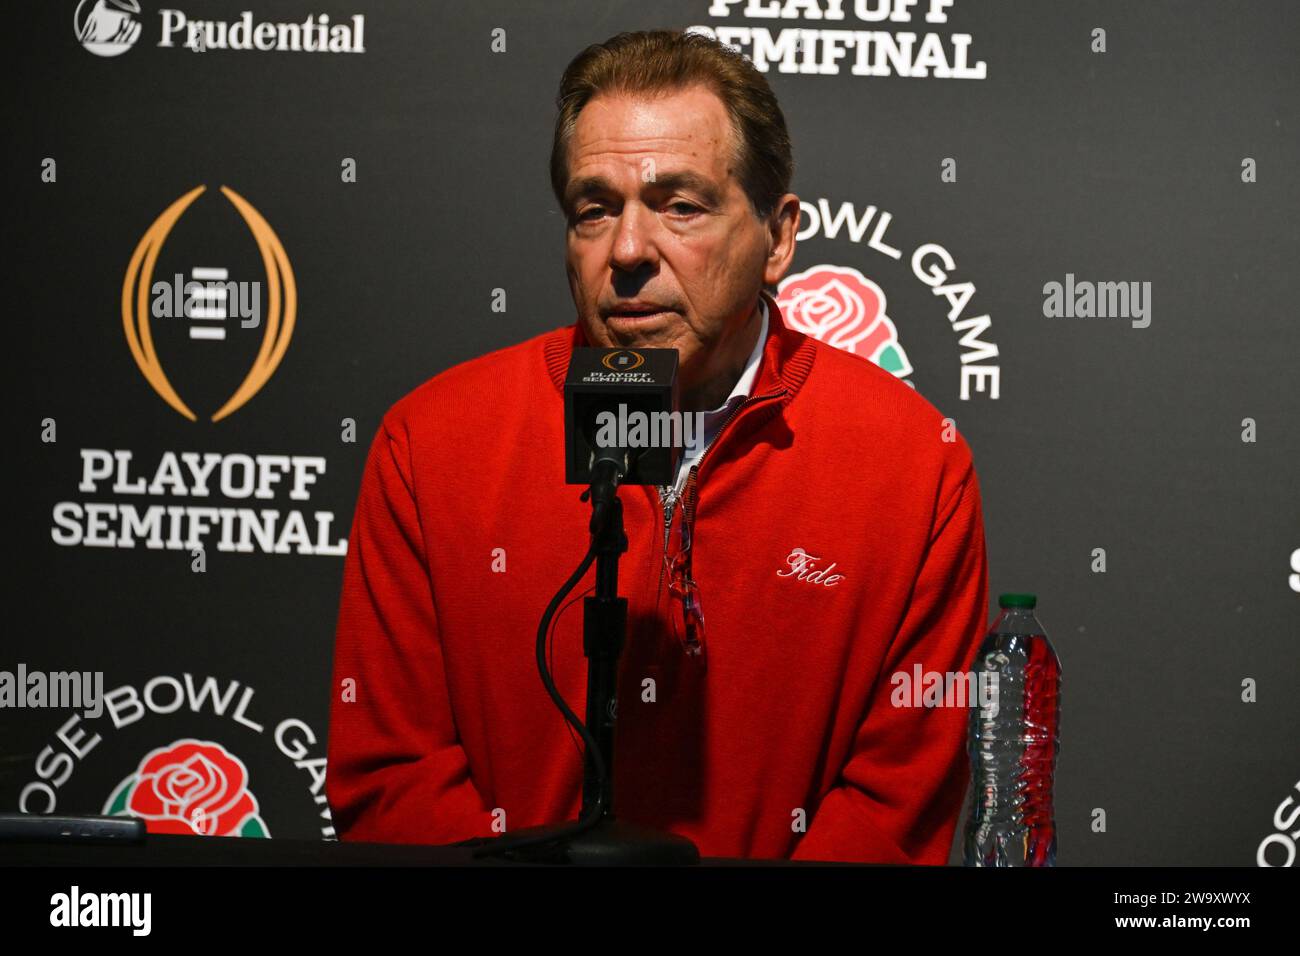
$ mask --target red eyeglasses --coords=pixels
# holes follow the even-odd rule
[[[681,603],[681,620],[679,625],[676,615],[672,616],[674,633],[690,657],[704,657],[705,624],[698,585],[691,574],[691,554],[694,499],[692,486],[686,496],[680,529],[681,546],[674,556],[665,554],[664,558],[669,577],[669,593]]]

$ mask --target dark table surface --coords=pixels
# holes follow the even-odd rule
[[[297,840],[150,834],[142,844],[94,844],[78,842],[0,842],[0,866],[56,866],[60,867],[109,866],[487,866],[529,865],[494,859],[473,859],[471,848]],[[702,866],[816,866],[856,864],[820,864],[801,861],[703,858]]]

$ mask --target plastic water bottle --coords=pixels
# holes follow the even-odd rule
[[[964,838],[964,865],[979,867],[1055,866],[1056,840],[1053,806],[1053,780],[1058,748],[1060,662],[1035,614],[1035,594],[1003,594],[998,598],[1001,612],[981,646],[973,666],[977,685],[987,681],[997,689],[988,707],[972,707],[969,729],[969,754],[974,786],[974,799]]]

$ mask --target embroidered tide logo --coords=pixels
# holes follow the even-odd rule
[[[103,808],[106,815],[126,815],[143,818],[149,833],[218,836],[269,837],[269,832],[259,813],[258,802],[249,789],[248,771],[244,763],[218,743],[187,738],[150,752],[137,769],[117,786]]]
[[[216,423],[241,408],[268,382],[283,358],[293,333],[297,311],[297,286],[281,241],[261,214],[243,197],[225,185],[219,189],[229,204],[197,203],[208,187],[200,185],[173,202],[147,229],[129,261],[121,292],[121,314],[128,347],[145,380],[172,409],[191,421],[197,421],[195,393],[213,410],[204,416]],[[168,368],[176,364],[192,398],[183,398],[164,366],[161,354],[166,351]]]
[[[833,346],[865,358],[913,386],[906,378],[913,370],[907,355],[899,341],[896,326],[886,314],[886,298],[879,286],[856,269],[823,264],[784,279],[778,287],[777,303],[788,326]]]

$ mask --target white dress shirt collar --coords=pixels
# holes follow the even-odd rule
[[[761,321],[757,340],[749,356],[744,370],[726,400],[717,408],[703,413],[703,443],[694,449],[688,448],[683,450],[675,487],[680,490],[691,466],[699,461],[704,451],[713,441],[733,408],[748,398],[756,380],[767,337],[769,325],[768,307],[765,298],[760,295],[759,306]]]

